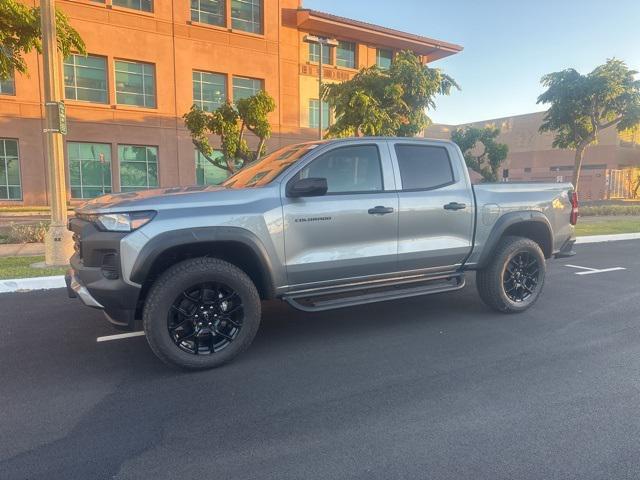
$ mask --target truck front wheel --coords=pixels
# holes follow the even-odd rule
[[[476,275],[477,288],[481,298],[487,305],[496,310],[505,313],[519,313],[525,311],[535,303],[539,297],[543,288],[546,271],[546,267],[544,255],[539,245],[526,237],[507,236],[501,240],[493,253],[490,263],[484,268],[478,271]]]
[[[144,328],[147,340],[154,353],[166,363],[188,369],[202,369],[215,368],[228,362],[246,349],[255,337],[260,323],[261,313],[260,297],[254,284],[244,272],[230,263],[215,258],[195,258],[178,263],[164,272],[152,286],[145,302],[143,317]]]

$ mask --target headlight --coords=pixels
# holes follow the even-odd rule
[[[143,226],[152,220],[157,212],[147,211],[145,212],[119,213],[107,214],[99,214],[92,216],[92,220],[97,224],[100,229],[108,231],[119,232],[131,232]]]

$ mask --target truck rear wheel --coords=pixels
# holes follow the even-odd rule
[[[163,273],[152,286],[145,302],[143,317],[144,328],[147,340],[154,353],[166,363],[188,369],[206,369],[218,367],[230,361],[247,348],[253,340],[260,324],[261,312],[260,297],[254,284],[244,272],[232,264],[213,258],[195,258],[178,263]]]
[[[498,311],[505,313],[519,313],[525,311],[535,303],[539,297],[543,288],[546,271],[546,267],[544,255],[539,245],[530,239],[508,235],[501,240],[493,253],[490,263],[483,269],[478,271],[476,275],[477,288],[481,298],[485,304]]]

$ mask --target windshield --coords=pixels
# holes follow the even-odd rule
[[[244,168],[226,180],[221,185],[230,188],[247,188],[264,186],[269,183],[288,168],[310,151],[320,145],[316,143],[305,143],[303,144],[289,145],[270,154]]]

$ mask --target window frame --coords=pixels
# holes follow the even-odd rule
[[[323,124],[323,131],[327,130],[331,127],[332,123],[331,113],[331,109],[327,101],[321,101],[316,98],[309,98],[308,110],[309,122],[308,120],[309,128],[314,129],[319,129],[320,125],[316,124],[312,124],[312,106],[312,102],[316,102],[316,109],[322,108],[326,106],[327,111],[326,122],[326,128]],[[325,121],[325,112],[323,108],[323,122]],[[318,112],[318,118],[319,114]],[[319,124],[319,118],[318,119]]]
[[[365,147],[375,147],[377,155],[378,161],[381,184],[381,189],[373,191],[369,190],[365,191],[328,192],[323,196],[354,195],[373,195],[390,193],[390,191],[385,189],[384,172],[384,168],[382,154],[380,150],[380,145],[375,142],[370,143],[359,143],[348,145],[343,145],[318,153],[318,155],[302,166],[286,183],[286,187],[288,188],[290,183],[292,183],[300,179],[301,173],[315,162],[321,159],[326,155],[337,151],[343,149]]]
[[[151,9],[149,10],[145,10],[141,8],[137,8],[124,5],[120,5],[116,4],[117,0],[111,0],[111,6],[116,8],[118,9],[122,9],[140,12],[148,14],[154,14],[155,12],[155,2],[154,0],[150,0],[151,5]],[[143,0],[138,0],[141,6]]]
[[[221,0],[223,4],[222,23],[220,24],[210,23],[202,20],[201,2],[207,0],[196,0],[198,3],[198,7],[195,11],[198,12],[198,19],[194,19],[194,8],[193,7],[190,0],[190,21],[203,25],[221,28],[226,28],[228,24],[229,19],[227,13],[227,3],[232,0]],[[208,15],[212,14],[206,13]]]
[[[451,160],[451,156],[447,147],[442,145],[425,144],[405,142],[394,143],[394,149],[395,163],[397,167],[401,188],[397,190],[398,193],[405,192],[410,192],[431,191],[443,188],[456,184],[458,180],[456,176],[453,164]],[[404,188],[404,183],[402,177],[402,173],[400,165],[400,158],[398,154],[398,148],[403,146],[406,146],[424,148],[436,148],[444,150],[448,163],[452,180],[448,182],[431,187],[415,188],[408,189]]]
[[[224,99],[217,108],[218,108],[228,102],[228,90],[229,84],[228,75],[223,73],[192,69],[192,90],[195,85],[195,81],[193,78],[194,74],[200,74],[200,94],[201,96],[200,103],[203,103],[202,96],[203,91],[202,86],[202,74],[211,75],[216,75],[222,77],[224,80]],[[193,98],[193,105],[196,105],[203,110],[202,106],[197,103],[195,98]],[[212,112],[216,110],[215,109],[210,111]]]
[[[336,67],[342,68],[353,69],[351,70],[357,69],[358,65],[358,43],[354,41],[346,40],[338,40],[339,44],[335,49],[335,61],[334,63]],[[351,44],[353,47],[353,66],[341,65],[340,63],[339,52],[341,47],[340,44]]]
[[[394,51],[391,49],[383,48],[379,47],[377,48],[376,49],[376,66],[380,69],[384,71],[386,71],[390,69],[394,59]],[[389,67],[381,67],[379,62],[380,56],[380,52],[387,52],[391,55]]]
[[[157,82],[157,72],[155,63],[119,58],[113,58],[114,87],[115,105],[122,106],[129,109],[129,107],[147,109],[149,110],[158,109]],[[118,102],[118,93],[127,94],[141,95],[143,99],[147,97],[144,81],[144,68],[142,73],[143,81],[142,86],[143,90],[142,93],[128,92],[123,92],[118,90],[118,82],[117,77],[118,71],[117,66],[118,62],[122,62],[136,64],[144,66],[145,65],[150,65],[153,69],[153,93],[154,105],[151,106]],[[129,72],[121,72],[124,73],[131,73]]]
[[[261,88],[257,92],[252,94],[251,96],[255,95],[260,91],[266,91],[265,80],[260,78],[250,77],[239,75],[232,75],[231,85],[232,99],[232,103],[236,103],[237,99],[236,98],[235,89],[236,91],[235,80],[237,79],[257,81],[261,83]],[[242,98],[248,98],[247,96]],[[246,88],[244,87],[238,87],[241,88]]]
[[[118,176],[119,186],[119,193],[124,193],[149,190],[161,187],[159,163],[159,146],[155,145],[129,144],[118,143],[117,148]],[[147,183],[147,187],[129,186],[124,186],[129,190],[123,190],[122,173],[122,160],[120,157],[120,147],[141,147],[145,148],[145,159]],[[154,148],[156,152],[156,175],[157,185],[149,185],[149,163],[147,149]],[[144,163],[137,161],[125,161],[125,163]],[[135,190],[130,190],[130,188],[135,188]]]
[[[64,78],[63,79],[63,87],[65,91],[64,95],[65,101],[68,100],[73,102],[77,102],[101,105],[106,105],[110,104],[109,75],[108,57],[100,55],[87,54],[86,57],[92,57],[101,59],[104,61],[105,101],[101,102],[78,99],[77,96],[77,81],[75,57],[83,55],[74,52],[69,54],[69,57],[74,57],[74,61],[73,65],[74,69],[74,78],[75,82],[72,87],[68,87],[64,82]],[[67,88],[74,88],[76,98],[67,98],[66,91]],[[67,59],[63,59],[63,77],[64,77],[64,67],[67,66]],[[81,90],[87,90],[96,91],[96,89],[91,89],[80,87]]]
[[[227,23],[230,28],[235,32],[240,32],[252,35],[265,36],[265,0],[228,0],[229,2]],[[254,22],[249,22],[245,20],[239,19],[233,15],[233,2],[236,1],[243,3],[247,3],[251,2],[252,7],[254,5],[254,1],[258,2],[260,9],[260,22],[259,20],[260,31],[258,32],[237,28],[234,24],[234,19],[238,20],[245,23],[256,23]]]
[[[10,77],[9,78],[4,80],[0,80],[0,96],[5,97],[11,97],[16,96],[16,89],[15,72],[12,72]],[[1,87],[3,83],[8,83],[11,85],[12,91],[10,92],[6,91],[3,91]]]
[[[13,202],[18,202],[24,200],[23,174],[21,162],[20,146],[20,142],[18,138],[8,137],[0,137],[0,141],[4,142],[9,141],[15,141],[16,143],[18,170],[19,183],[18,187],[20,190],[20,194],[19,198],[9,198],[9,185],[15,189],[16,185],[10,185],[8,181],[8,168],[6,162],[7,155],[6,154],[6,146],[3,145],[5,153],[0,159],[5,163],[5,177],[6,182],[1,185],[7,188],[7,198],[0,198],[0,201]]]
[[[86,196],[76,197],[72,196],[72,189],[73,189],[70,176],[71,170],[70,166],[69,145],[72,144],[99,145],[108,146],[110,155],[108,160],[109,166],[109,172],[111,179],[109,187],[110,191],[108,192],[104,191],[104,185],[102,195],[114,193],[113,170],[113,150],[112,143],[84,141],[65,141],[66,165],[68,170],[69,182],[68,180],[70,198],[73,200],[88,200],[93,198],[97,198],[97,196]],[[82,182],[82,173],[81,174],[81,182],[79,186],[82,193],[85,188]],[[80,171],[82,172],[82,164],[80,164]],[[76,161],[82,162],[82,158]],[[98,188],[97,187],[86,187],[89,188]]]
[[[315,47],[322,50],[323,54],[326,50],[327,56],[327,61],[323,60],[323,65],[333,65],[332,56],[332,47],[328,45],[324,45],[324,46],[319,43],[308,43],[308,52],[307,59],[308,63],[313,64],[319,64],[320,54],[319,52],[316,59],[312,59],[312,49]]]

